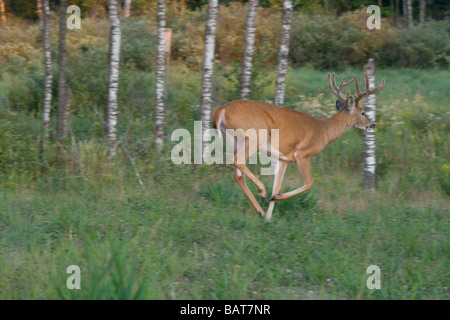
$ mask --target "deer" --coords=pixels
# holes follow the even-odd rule
[[[310,168],[312,159],[340,137],[349,129],[353,127],[366,130],[375,128],[375,123],[370,120],[359,104],[361,100],[380,91],[385,85],[384,78],[378,87],[369,89],[368,73],[364,73],[365,83],[365,91],[361,92],[355,75],[347,83],[345,76],[337,86],[335,74],[328,73],[328,85],[332,93],[336,98],[336,108],[338,112],[329,118],[319,119],[299,111],[262,102],[251,100],[234,100],[214,109],[212,116],[212,124],[219,134],[226,135],[227,131],[241,129],[245,131],[249,129],[260,130],[266,128],[270,133],[272,129],[278,129],[278,146],[271,145],[271,136],[267,135],[267,139],[260,139],[255,143],[249,143],[249,138],[245,137],[244,143],[235,145],[233,150],[234,178],[261,217],[271,220],[275,202],[287,199],[311,189],[313,182]],[[275,166],[273,186],[268,208],[266,214],[246,184],[246,176],[257,186],[259,195],[263,201],[266,196],[265,185],[246,167],[246,161],[253,153],[264,150],[272,157],[276,157],[277,161]],[[289,192],[280,193],[283,178],[288,164],[292,162],[296,163],[304,181],[304,185]],[[356,93],[354,97],[348,91],[343,98],[342,93],[348,87],[354,82]]]

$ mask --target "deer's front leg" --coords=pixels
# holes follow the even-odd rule
[[[280,159],[279,160],[276,166],[274,178],[274,182],[272,194],[272,197],[276,195],[280,191],[283,178],[288,162]],[[266,220],[270,220],[272,215],[273,210],[275,201],[271,199],[267,212],[265,216]]]
[[[277,194],[271,197],[270,201],[277,200],[284,200],[308,190],[312,187],[313,183],[312,174],[311,176],[310,167],[310,163],[311,159],[298,156],[296,156],[296,162],[305,182],[305,184],[301,187],[289,192],[281,194]]]

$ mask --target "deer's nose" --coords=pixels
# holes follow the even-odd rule
[[[370,127],[370,128],[374,129],[372,128],[375,128],[376,124],[374,123],[372,123]]]

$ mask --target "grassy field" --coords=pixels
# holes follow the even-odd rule
[[[365,194],[361,187],[363,155],[362,133],[353,128],[313,161],[314,188],[307,193],[276,204],[272,222],[266,222],[256,215],[250,203],[233,179],[232,165],[176,166],[170,162],[170,145],[160,157],[151,148],[152,110],[133,117],[122,115],[123,142],[136,162],[135,169],[121,147],[119,157],[114,163],[107,159],[101,123],[87,105],[72,118],[72,138],[60,149],[51,144],[48,157],[49,167],[45,171],[39,158],[37,137],[40,131],[40,116],[30,112],[8,113],[4,108],[0,110],[0,143],[9,144],[0,160],[0,299],[355,299],[449,299],[450,269],[449,224],[450,190],[450,79],[448,70],[379,70],[376,81],[386,78],[386,88],[377,95],[377,192]],[[326,73],[309,69],[297,69],[290,71],[287,90],[287,106],[322,118],[336,111],[326,81]],[[199,94],[198,74],[188,74],[181,68],[172,68],[168,131],[181,126],[191,129]],[[81,269],[81,290],[68,290],[66,285],[68,265],[78,265]],[[381,270],[381,290],[369,290],[366,286],[368,265],[378,265]],[[290,165],[284,180],[283,191],[299,186],[302,182],[295,165]],[[216,96],[224,100],[234,95],[234,87],[218,77]],[[273,93],[273,84],[259,88],[260,100],[271,101]],[[338,73],[337,77],[355,75],[361,76],[360,71],[347,70]],[[172,114],[187,114],[183,123],[172,120]],[[262,176],[267,189],[271,191],[272,177]],[[134,169],[140,173],[144,186],[138,185]],[[127,126],[133,122],[133,133]],[[257,173],[257,166],[249,166]]]

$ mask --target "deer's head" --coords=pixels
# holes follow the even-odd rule
[[[348,120],[351,126],[365,130],[375,127],[375,123],[371,121],[363,109],[360,107],[359,102],[370,94],[374,94],[382,89],[386,83],[383,79],[380,86],[370,90],[368,77],[367,73],[364,73],[365,81],[365,92],[361,93],[356,77],[355,75],[352,80],[345,82],[345,76],[338,87],[336,84],[335,79],[335,74],[328,74],[328,80],[329,86],[332,92],[338,99],[336,102],[336,107],[338,111],[346,112],[348,116]],[[345,100],[341,95],[341,91],[348,87],[348,86],[354,82],[355,83],[356,93],[355,97],[350,96],[348,91]]]

